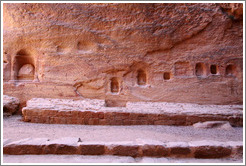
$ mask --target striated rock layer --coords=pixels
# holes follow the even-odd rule
[[[243,96],[243,4],[232,4],[200,3],[188,4],[181,3],[153,4],[119,4],[113,3],[109,4],[103,3],[92,4],[66,3],[41,4],[33,3],[4,3],[3,8],[3,48],[4,94],[20,98],[22,107],[27,100],[36,97],[63,98],[71,98],[75,99],[88,98],[106,99],[108,106],[124,106],[126,101],[155,101],[206,104],[242,104]]]

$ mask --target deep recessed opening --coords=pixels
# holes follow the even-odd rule
[[[204,76],[205,74],[205,65],[202,63],[197,63],[195,68],[195,72],[196,76]]]
[[[30,80],[34,79],[34,66],[30,64],[24,64],[20,69],[18,73],[18,76],[17,76],[19,80]]]
[[[226,69],[226,75],[229,76],[234,76],[235,74],[236,67],[233,65],[231,64],[227,66]]]
[[[111,80],[110,84],[110,88],[112,93],[118,93],[119,91],[119,83],[117,78],[115,77],[114,76]]]
[[[146,73],[144,70],[141,69],[137,71],[137,81],[138,85],[146,85],[147,78]]]
[[[79,41],[77,44],[77,48],[78,50],[82,50],[83,48],[83,44]]]
[[[216,65],[212,65],[211,64],[210,69],[211,74],[217,74],[218,72],[218,66]]]
[[[3,110],[4,113],[8,111],[8,110],[4,105]]]
[[[164,72],[163,78],[165,79],[163,80],[168,80],[172,77],[171,76],[170,72]]]
[[[15,80],[33,80],[34,78],[35,69],[34,65],[34,61],[32,57],[24,50],[20,50],[16,55],[15,57],[14,66],[14,74]]]
[[[56,50],[57,48],[57,52],[62,52],[62,47],[61,46],[57,46]]]
[[[3,63],[7,63],[7,61],[5,60],[3,60]]]

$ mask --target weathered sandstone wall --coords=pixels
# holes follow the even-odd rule
[[[22,106],[29,99],[36,97],[63,98],[91,98],[106,99],[109,106],[124,105],[124,101],[155,101],[212,104],[242,104],[243,96],[243,4],[216,4],[212,3],[200,4],[88,4],[38,4],[32,3],[14,4],[3,4],[3,21],[4,25],[3,38],[3,46],[4,94],[20,98]]]

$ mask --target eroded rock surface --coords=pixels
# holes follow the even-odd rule
[[[14,114],[17,110],[18,112],[19,105],[20,103],[18,98],[13,97],[5,95],[3,95],[3,114],[7,116]]]
[[[5,3],[3,7],[3,48],[4,94],[15,96],[21,99],[21,106],[27,100],[35,97],[66,98],[93,98],[109,100],[108,104],[113,106],[122,105],[127,101],[151,101],[174,102],[208,104],[242,104],[243,98],[243,35],[242,4],[197,3],[187,4],[182,3],[156,4],[131,4],[103,3],[97,4],[59,3],[46,4],[38,3]]]
[[[232,127],[228,121],[209,121],[205,122],[201,122],[203,123],[199,122],[192,125],[196,128],[206,129],[207,128],[216,128],[229,130],[233,128]]]

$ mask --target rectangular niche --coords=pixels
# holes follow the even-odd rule
[[[114,77],[112,79],[111,77],[110,84],[110,89],[111,93],[118,94],[120,90],[120,87],[118,78]]]
[[[189,62],[176,62],[174,65],[174,75],[177,76],[192,76],[193,72]]]
[[[145,71],[141,69],[140,68],[137,72],[137,84],[140,85],[146,85],[147,80],[147,76]]]

